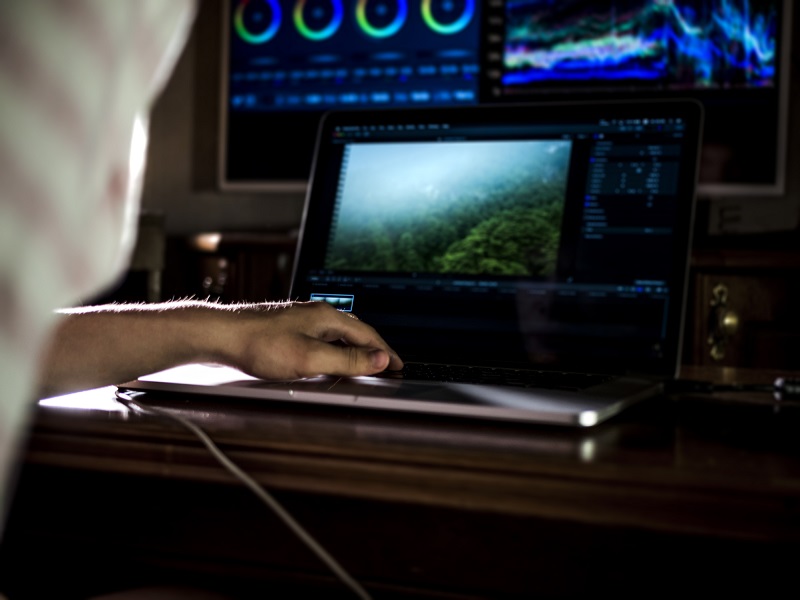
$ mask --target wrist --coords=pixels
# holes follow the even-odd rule
[[[232,341],[235,337],[236,320],[234,307],[205,301],[188,301],[170,306],[167,312],[176,317],[166,320],[175,324],[177,337],[180,341],[179,346],[185,351],[184,362],[231,364],[233,360],[232,351]]]
[[[192,355],[191,362],[212,362],[241,368],[242,362],[249,352],[248,344],[252,341],[253,322],[263,322],[265,310],[270,310],[271,305],[254,303],[246,304],[220,304],[202,301],[192,301],[187,306],[187,318],[185,324],[185,332],[188,341],[187,345]]]

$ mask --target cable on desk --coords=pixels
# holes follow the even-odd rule
[[[678,379],[668,382],[665,387],[666,393],[704,393],[727,392],[762,392],[773,393],[775,399],[779,401],[790,398],[800,398],[800,378],[777,377],[772,384],[717,384],[705,381]]]
[[[334,574],[362,600],[371,600],[370,596],[366,591],[288,512],[279,502],[251,477],[228,458],[202,429],[190,421],[171,412],[154,407],[141,405],[128,393],[117,390],[116,397],[123,405],[137,412],[150,413],[176,421],[196,435],[222,466],[238,479],[271,509],[318,557]]]

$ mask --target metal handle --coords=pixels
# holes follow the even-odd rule
[[[712,359],[718,361],[724,359],[726,347],[731,337],[739,330],[739,317],[728,305],[729,290],[724,284],[717,284],[712,290],[708,320],[708,335],[707,342],[710,347],[709,353]]]

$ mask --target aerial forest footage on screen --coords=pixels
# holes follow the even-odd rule
[[[565,198],[571,142],[559,140],[518,141],[352,144],[346,150],[334,225],[326,258],[326,268],[342,270],[455,274],[479,274],[547,277],[555,270]]]

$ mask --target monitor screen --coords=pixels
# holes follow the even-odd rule
[[[481,2],[477,0],[230,0],[224,4],[224,52],[220,183],[222,188],[303,187],[308,176],[319,119],[325,110],[340,108],[453,105],[466,105],[478,103]]]
[[[601,361],[610,369],[637,364],[648,371],[676,351],[680,319],[691,228],[701,109],[698,102],[668,102],[531,104],[403,111],[346,111],[331,113],[324,119],[291,288],[292,298],[326,301],[345,311],[351,310],[378,329],[402,356],[425,360],[438,358],[525,361],[526,357],[562,367],[586,360],[596,369]]]
[[[493,5],[486,29],[486,60],[482,90],[484,100],[493,102],[553,99],[690,97],[701,101],[707,107],[700,175],[699,195],[783,194],[788,110],[788,74],[791,2],[782,0],[615,0],[599,2],[584,0],[508,0]]]
[[[788,121],[789,64],[792,1],[784,0],[492,0],[229,0],[223,3],[223,68],[219,182],[222,189],[305,189],[319,120],[325,110],[347,108],[451,106],[551,100],[693,98],[706,106],[706,118],[698,190],[699,198],[784,194]]]

